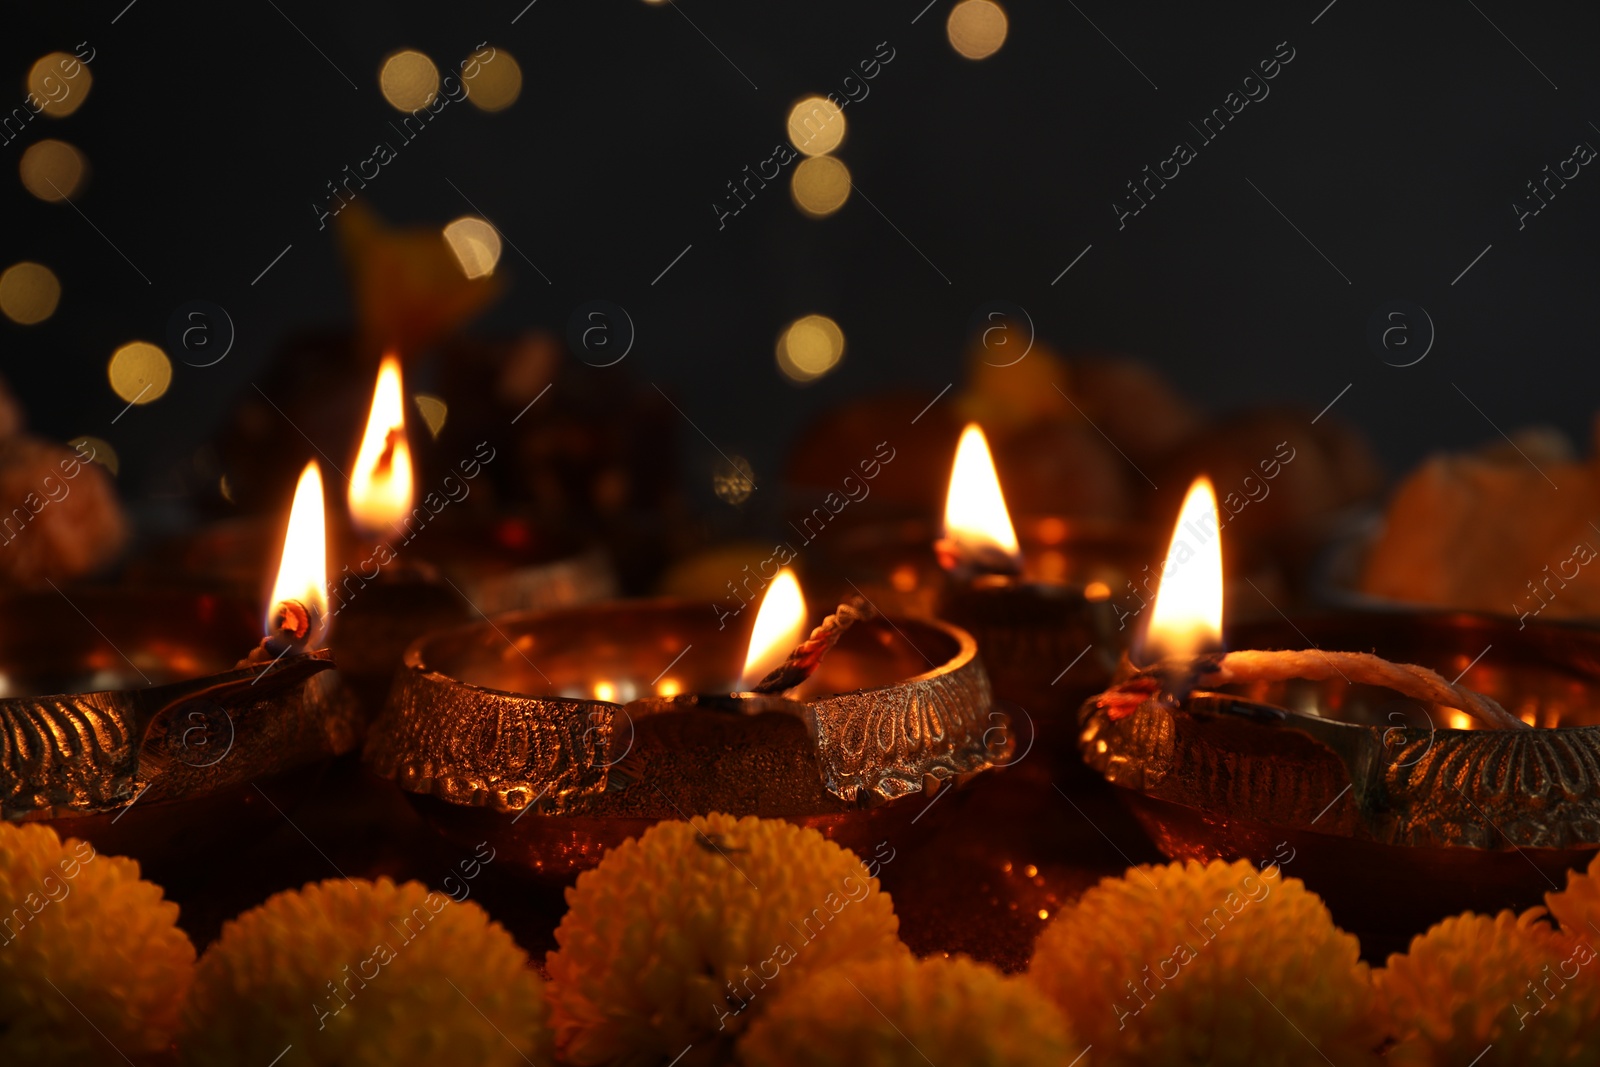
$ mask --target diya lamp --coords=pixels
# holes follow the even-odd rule
[[[336,641],[342,670],[373,714],[381,708],[405,648],[422,633],[506,610],[580,602],[609,594],[614,586],[604,556],[537,543],[527,523],[508,517],[487,530],[434,523],[434,499],[440,512],[448,505],[443,495],[431,492],[418,506],[412,453],[407,439],[400,362],[392,355],[383,359],[347,492],[351,560],[333,582],[341,623]],[[444,481],[465,486],[485,459],[481,454],[461,462],[461,478],[453,474]],[[426,546],[419,551],[408,547],[426,534]]]
[[[1183,503],[1138,666],[1125,658],[1113,685],[1080,708],[1080,752],[1087,763],[1115,786],[1163,853],[1174,859],[1245,858],[1278,865],[1324,897],[1340,924],[1360,935],[1368,958],[1379,958],[1448,914],[1531,907],[1600,849],[1600,631],[1556,624],[1517,626],[1493,616],[1445,612],[1343,612],[1232,629],[1249,650],[1222,652],[1223,581],[1215,496],[1201,477]],[[1419,662],[1457,674],[1453,682]]]
[[[1129,631],[1120,627],[1107,580],[1065,580],[1064,550],[1059,546],[1069,525],[1062,519],[1039,524],[1057,535],[1056,547],[1037,541],[1023,554],[982,429],[971,423],[963,431],[956,451],[945,508],[943,534],[934,547],[945,578],[937,597],[935,613],[974,634],[994,682],[997,695],[1044,717],[1036,725],[1049,740],[1052,713],[1069,714],[1085,696],[1106,684]],[[1072,750],[1075,731],[1058,731],[1056,739]],[[1140,549],[1125,546],[1119,551],[1128,556]],[[1071,768],[1079,765],[1075,755],[1068,758]],[[1137,537],[1128,538],[1133,546],[1143,545]]]
[[[313,463],[299,480],[262,639],[260,608],[226,596],[169,589],[114,588],[6,595],[0,617],[0,654],[5,688],[0,696],[0,815],[9,820],[45,821],[106,851],[132,855],[159,871],[193,858],[197,847],[280,819],[259,788],[294,790],[310,783],[329,759],[357,747],[360,732],[351,704],[333,680],[331,654],[318,645],[327,631],[321,480]]]
[[[702,603],[671,600],[617,601],[547,612],[514,614],[422,638],[409,648],[389,704],[373,727],[364,754],[370,768],[408,793],[420,812],[448,837],[474,845],[487,840],[527,871],[559,880],[598,862],[604,850],[660,821],[715,811],[786,818],[868,851],[889,832],[910,832],[940,791],[1005,761],[1012,751],[1006,717],[993,709],[989,681],[971,635],[942,621],[882,618],[863,604],[844,604],[807,635],[807,609],[793,574],[785,569],[768,586],[750,638],[731,628],[720,629]]]

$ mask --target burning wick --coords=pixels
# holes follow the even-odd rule
[[[312,639],[321,628],[322,614],[320,610],[296,598],[275,603],[271,618],[271,630],[242,663],[252,665],[274,662],[285,655],[307,651]]]
[[[1138,670],[1125,655],[1114,685],[1095,702],[1112,719],[1120,719],[1152,699],[1170,706],[1183,702],[1197,688],[1299,679],[1323,682],[1338,679],[1388,688],[1409,697],[1466,712],[1488,727],[1525,730],[1527,725],[1489,697],[1447,681],[1430,669],[1412,664],[1397,664],[1372,654],[1311,649],[1295,651],[1248,650],[1220,653],[1222,629],[1223,579],[1216,497],[1208,479],[1200,476],[1191,487],[1180,510],[1152,613],[1146,648],[1155,654],[1156,663]]]
[[[981,428],[974,422],[963,430],[956,453],[946,500],[943,536],[933,545],[941,567],[959,579],[970,580],[981,575],[1016,576],[1022,574],[1022,562],[1018,544],[990,451]]]
[[[835,646],[844,633],[856,622],[875,617],[877,613],[861,596],[842,604],[793,649],[785,661],[769,673],[753,687],[752,692],[767,695],[782,693],[803,683],[815,672],[828,652]]]

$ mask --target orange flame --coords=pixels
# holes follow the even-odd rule
[[[966,426],[959,440],[948,490],[944,518],[945,537],[968,551],[1000,552],[1015,560],[1020,558],[1018,543],[1000,485],[997,472],[984,434],[975,422]]]
[[[266,633],[272,633],[274,610],[279,603],[288,600],[298,600],[313,610],[322,621],[318,631],[306,644],[314,647],[316,638],[325,635],[328,617],[327,582],[327,552],[322,479],[317,461],[312,460],[303,471],[296,486],[279,566],[268,604],[264,627]]]
[[[377,531],[398,521],[411,511],[413,500],[413,474],[411,456],[405,430],[404,401],[399,362],[392,354],[382,360],[376,382],[369,417],[355,462],[348,493],[350,515],[357,526],[370,532]]]
[[[748,690],[786,660],[789,654],[808,634],[808,613],[797,578],[789,568],[783,568],[775,577],[764,594],[754,625],[740,682],[740,690]]]
[[[1145,658],[1150,661],[1165,656],[1188,656],[1222,647],[1223,575],[1218,511],[1214,490],[1208,478],[1201,476],[1191,485],[1181,507],[1163,569],[1147,635]]]

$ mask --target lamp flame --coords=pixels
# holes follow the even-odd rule
[[[1005,502],[994,463],[984,433],[975,422],[965,427],[958,443],[947,496],[944,518],[945,539],[955,543],[964,555],[974,558],[999,554],[1016,563],[1020,558],[1017,538]]]
[[[411,511],[413,500],[413,474],[411,456],[406,437],[403,393],[399,361],[392,355],[384,357],[378,373],[368,420],[355,462],[348,493],[350,515],[357,526],[369,531],[376,531],[397,522]]]
[[[782,568],[766,590],[756,617],[741,678],[740,690],[749,690],[785,661],[790,653],[807,635],[808,612],[797,578],[789,568]]]
[[[303,470],[295,491],[278,571],[272,590],[265,619],[265,632],[271,635],[278,629],[274,622],[280,604],[296,601],[308,608],[316,621],[315,632],[308,634],[304,643],[309,647],[325,634],[328,615],[326,555],[327,551],[322,480],[318,463],[313,459]]]
[[[1223,604],[1223,576],[1218,508],[1213,487],[1209,479],[1201,475],[1190,487],[1182,504],[1163,568],[1145,644],[1145,659],[1152,661],[1167,656],[1188,656],[1221,648]]]

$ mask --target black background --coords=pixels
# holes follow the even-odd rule
[[[56,270],[65,290],[56,316],[34,328],[0,322],[1,365],[43,434],[103,436],[123,455],[123,492],[146,497],[217,428],[291,334],[349,322],[349,297],[333,231],[316,228],[326,182],[367,156],[396,116],[376,86],[383,56],[409,46],[451,69],[483,40],[514,55],[525,75],[521,100],[499,115],[451,105],[362,194],[391,222],[440,224],[470,211],[453,180],[554,283],[548,284],[509,246],[500,261],[510,292],[472,328],[503,335],[540,325],[561,331],[577,305],[601,297],[627,307],[639,333],[632,355],[607,373],[663,384],[723,450],[751,457],[759,481],[802,421],[839,399],[906,382],[935,390],[958,377],[970,317],[989,299],[1020,304],[1051,343],[1142,355],[1210,409],[1287,400],[1317,411],[1351,385],[1333,410],[1371,435],[1393,474],[1432,450],[1484,441],[1528,422],[1552,422],[1584,440],[1597,395],[1591,301],[1599,178],[1589,166],[1520,232],[1512,202],[1581,140],[1600,145],[1591,61],[1600,9],[1580,4],[1312,2],[1172,5],[1005,1],[1012,28],[1003,50],[981,63],[960,58],[944,38],[949,0],[884,2],[684,0],[677,9],[630,0],[463,3],[116,1],[18,6],[6,13],[0,61],[18,104],[33,60],[87,41],[95,50],[91,97],[67,120],[38,119],[0,154],[3,263],[35,258]],[[804,219],[777,182],[719,232],[712,206],[728,180],[771,155],[796,97],[830,91],[883,41],[895,51],[863,101],[848,106],[844,159],[860,190],[834,218]],[[172,310],[196,298],[226,307],[240,331],[234,352],[217,367],[178,367],[169,395],[125,415],[104,374],[110,351],[128,339],[163,340]],[[1283,41],[1295,59],[1144,211],[1119,230],[1112,203],[1146,164],[1153,166]],[[796,388],[773,365],[773,338],[789,319],[814,310],[835,317],[849,338],[844,363],[818,383]],[[22,148],[45,135],[69,140],[89,157],[92,181],[71,207],[35,201],[15,176]],[[1425,306],[1439,335],[1427,359],[1404,370],[1385,365],[1366,343],[1368,316],[1395,298]],[[698,477],[717,457],[686,422],[681,441]],[[253,278],[289,243],[294,247],[253,287]]]

